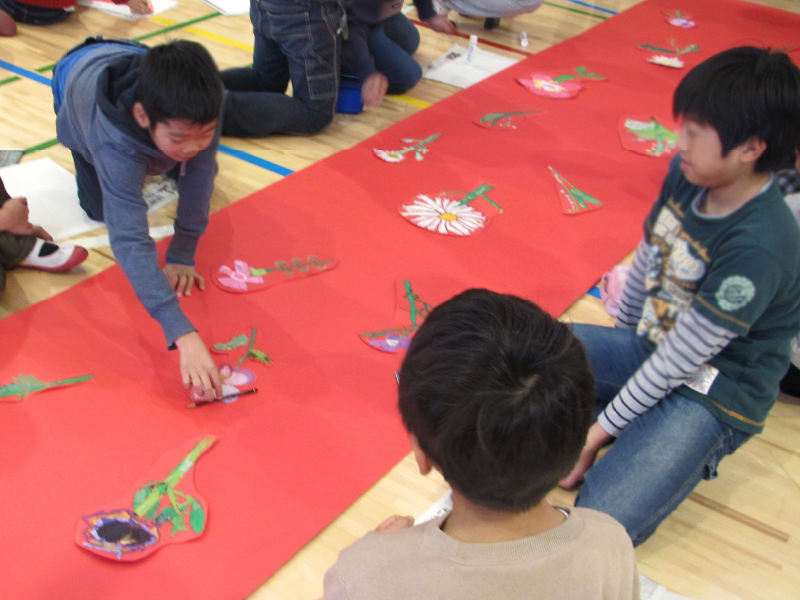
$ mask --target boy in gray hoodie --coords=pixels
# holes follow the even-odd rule
[[[198,333],[181,309],[178,298],[190,294],[195,283],[204,290],[204,280],[193,267],[197,244],[206,227],[216,171],[216,153],[219,142],[223,90],[218,70],[208,51],[197,43],[181,40],[150,48],[132,41],[89,38],[60,60],[54,71],[53,84],[58,140],[73,152],[80,204],[90,217],[107,223],[111,247],[143,306],[162,327],[169,349],[179,348],[181,373],[184,385],[200,391],[213,389],[221,396],[221,386],[216,366]],[[163,269],[159,265],[155,244],[148,234],[147,206],[141,194],[145,177],[179,169],[179,197],[174,236],[170,244]]]

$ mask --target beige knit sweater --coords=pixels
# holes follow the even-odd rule
[[[639,600],[639,586],[635,555],[630,539],[621,525],[607,515],[587,509],[572,508],[568,518],[560,525],[541,534],[509,542],[486,544],[461,543],[440,530],[444,517],[398,532],[370,533],[340,553],[337,563],[325,575],[323,600],[471,600],[618,600]]]

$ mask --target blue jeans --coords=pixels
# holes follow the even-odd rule
[[[49,8],[25,4],[11,0],[0,0],[0,9],[4,10],[16,22],[31,25],[49,25],[61,22],[68,18],[70,12],[60,8]]]
[[[323,130],[333,119],[338,89],[340,45],[339,29],[344,10],[337,0],[251,0],[250,15],[255,34],[253,67],[228,69],[221,73],[224,85],[230,92],[227,96],[223,113],[222,134],[243,137],[263,137],[274,133],[289,134],[312,134]],[[293,96],[284,95],[291,79]]]
[[[375,62],[376,69],[387,77],[389,83],[388,94],[403,94],[415,86],[422,76],[422,68],[413,57],[420,43],[420,35],[415,25],[401,12],[380,22],[370,29],[368,44],[369,51]]]
[[[673,391],[651,409],[631,422],[613,443],[607,452],[586,474],[585,481],[575,501],[576,506],[591,508],[611,515],[625,527],[635,546],[645,541],[665,518],[685,499],[702,479],[713,479],[717,474],[717,466],[724,456],[732,453],[752,436],[717,420],[703,405]],[[590,325],[574,324],[573,331],[584,345],[595,376],[597,388],[597,407],[600,411],[611,401],[649,355],[633,329],[617,329]]]

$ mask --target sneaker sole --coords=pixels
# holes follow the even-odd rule
[[[88,250],[80,246],[76,246],[67,262],[60,266],[56,267],[44,267],[19,264],[19,268],[24,268],[48,272],[61,272],[69,270],[82,263],[88,256]]]

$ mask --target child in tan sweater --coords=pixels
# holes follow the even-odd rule
[[[415,527],[411,517],[391,517],[375,530],[343,551],[325,577],[324,599],[438,600],[559,598],[639,599],[637,567],[632,545],[624,529],[612,518],[591,510],[554,507],[544,497],[568,473],[578,458],[592,419],[594,382],[583,349],[566,324],[558,322],[529,301],[484,290],[468,290],[433,310],[411,343],[399,379],[399,406],[421,474],[437,468],[453,488],[453,512]]]

